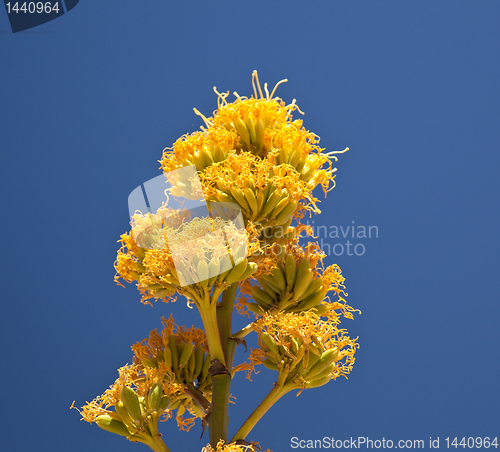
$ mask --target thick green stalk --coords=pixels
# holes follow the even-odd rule
[[[289,387],[291,388],[275,385],[265,398],[248,418],[241,427],[231,440],[231,442],[239,440],[244,440],[246,437],[257,423],[271,407],[275,403],[284,395],[294,387]]]
[[[232,317],[234,306],[235,295],[236,295],[238,285],[236,283],[229,286],[224,292],[222,296],[221,301],[217,308],[217,317],[220,335],[226,363],[229,372],[232,373],[232,364],[237,343],[231,339],[232,335]]]
[[[215,449],[218,442],[221,438],[227,441],[227,405],[224,400],[229,397],[229,386],[225,381],[225,374],[219,374],[217,375],[212,375],[212,401],[209,419],[209,428],[210,442]],[[216,300],[212,303],[208,301],[199,306],[199,310],[206,333],[209,351],[213,366],[214,360],[225,368],[225,359],[223,347],[220,334],[216,311],[217,307]]]
[[[218,373],[212,376],[212,408],[209,423],[210,441],[213,448],[216,448],[218,442],[222,439],[227,443],[228,435],[228,408],[230,392],[232,365],[236,344],[232,339],[232,319],[234,300],[237,289],[237,284],[233,284],[226,289],[222,295],[221,302],[217,306],[217,320],[220,338],[224,354],[224,362],[228,373]],[[216,299],[211,302],[216,304]]]
[[[219,332],[218,322],[217,321],[216,306],[211,304],[205,304],[199,307],[200,316],[201,316],[207,338],[210,356],[212,360],[217,359],[220,363],[225,365],[225,360],[223,348]]]
[[[227,443],[228,433],[228,403],[231,377],[227,374],[218,374],[212,376],[212,402],[211,413],[209,419],[209,430],[210,442],[214,450],[221,439]]]

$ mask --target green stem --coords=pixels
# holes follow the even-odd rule
[[[197,390],[192,383],[188,383],[186,391],[185,389],[185,393],[192,397],[206,412],[210,409],[210,404],[200,391]]]
[[[253,323],[255,322],[252,322],[236,333],[233,334],[233,338],[243,338],[245,337],[253,331]]]
[[[196,291],[196,290],[188,286],[183,289],[180,293],[190,298],[194,301],[197,306],[199,306],[203,304],[203,300],[200,296]]]
[[[204,326],[208,344],[210,356],[212,360],[216,359],[225,365],[225,361],[222,343],[220,338],[218,322],[217,323],[216,305],[204,304],[198,308]]]
[[[150,438],[145,444],[149,446],[154,452],[170,452],[170,449],[169,449],[161,438],[161,435],[158,434],[153,437],[150,437]]]
[[[228,405],[231,377],[227,374],[218,374],[213,376],[212,377],[212,407],[209,422],[209,430],[210,442],[214,450],[217,446],[217,444],[222,438],[227,444],[228,432]]]
[[[214,304],[215,303],[216,303],[221,293],[223,293],[224,289],[224,287],[226,287],[228,286],[223,284],[221,285],[216,285],[214,288],[211,298]]]
[[[229,286],[224,292],[222,296],[221,301],[217,308],[217,318],[222,345],[228,370],[231,374],[232,368],[232,364],[236,347],[236,343],[231,339],[232,335],[232,317],[235,297],[238,285],[236,283]]]
[[[244,440],[246,437],[257,423],[271,407],[275,403],[284,395],[294,388],[276,385],[273,388],[245,422],[231,440],[231,442],[239,440]]]
[[[231,378],[230,374],[221,373],[212,376],[212,406],[209,425],[211,447],[216,448],[218,442],[222,439],[227,443],[228,435],[228,408],[230,392]],[[217,306],[217,320],[221,342],[224,354],[226,368],[231,374],[236,343],[231,339],[232,335],[232,318],[234,302],[237,289],[237,284],[232,284],[223,292],[221,301]],[[216,305],[216,300],[212,299],[212,304]]]

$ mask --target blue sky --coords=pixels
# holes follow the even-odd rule
[[[437,439],[443,449],[446,437],[500,437],[499,219],[500,61],[498,56],[500,4],[494,1],[262,2],[130,2],[83,0],[69,14],[32,29],[12,35],[6,13],[0,10],[0,133],[2,202],[2,321],[3,369],[1,377],[2,441],[8,451],[122,451],[147,450],[85,423],[69,407],[74,399],[79,406],[101,393],[117,378],[116,368],[132,361],[130,346],[160,325],[160,318],[173,312],[178,323],[200,325],[198,314],[183,303],[142,306],[134,286],[120,287],[112,282],[118,239],[129,228],[127,197],[135,187],[157,175],[162,149],[202,124],[193,107],[209,115],[217,106],[212,87],[251,95],[251,70],[258,69],[261,81],[273,84],[285,77],[290,81],[277,91],[287,103],[296,97],[306,128],[318,134],[326,150],[351,149],[338,162],[337,186],[321,204],[323,214],[314,218],[316,226],[378,226],[378,237],[350,241],[364,244],[363,256],[329,255],[326,263],[339,263],[345,277],[349,303],[363,312],[344,325],[361,345],[349,380],[338,380],[323,387],[279,400],[250,436],[275,452],[293,450],[290,438],[308,439],[364,437],[397,440]],[[230,410],[230,429],[233,433],[272,386],[274,374],[264,368],[251,384],[240,375],[231,387],[237,403]],[[170,422],[162,426],[165,440],[173,451],[198,451],[209,441],[198,425],[187,435]],[[325,238],[332,246],[346,239]]]

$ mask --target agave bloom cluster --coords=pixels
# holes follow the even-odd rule
[[[83,419],[90,423],[94,422],[104,430],[123,436],[134,442],[141,442],[153,448],[155,444],[155,439],[159,434],[157,427],[158,420],[166,420],[172,417],[172,412],[168,407],[171,403],[170,397],[176,397],[183,392],[183,388],[165,378],[166,372],[166,366],[160,366],[156,369],[146,368],[134,364],[125,366],[119,369],[119,378],[102,395],[97,397],[91,402],[84,405],[80,411]]]
[[[270,452],[269,450],[263,451],[258,445],[254,443],[244,444],[239,444],[233,443],[229,444],[225,444],[223,440],[218,442],[217,447],[213,448],[209,445],[203,448],[201,452]]]
[[[166,172],[187,165],[194,164],[199,172],[203,189],[209,200],[235,203],[240,206],[248,220],[257,224],[260,230],[270,227],[288,225],[293,215],[309,210],[319,213],[312,191],[320,183],[325,191],[334,187],[334,173],[336,169],[331,167],[335,152],[326,154],[318,145],[319,138],[304,128],[302,120],[292,118],[292,112],[300,111],[294,100],[289,106],[274,95],[277,85],[270,95],[267,89],[267,83],[263,94],[255,71],[253,77],[254,97],[242,97],[235,93],[236,99],[232,104],[227,102],[228,93],[218,94],[218,108],[210,119],[197,112],[203,117],[206,126],[202,131],[186,135],[177,140],[172,147],[165,150],[161,162],[162,167]]]
[[[253,97],[236,96],[233,102],[228,101],[229,94],[216,91],[219,106],[209,118],[195,110],[205,123],[200,131],[184,135],[163,152],[160,162],[166,177],[177,182],[168,191],[167,198],[205,199],[208,209],[205,215],[195,215],[187,208],[175,209],[165,203],[154,212],[134,214],[131,218],[131,230],[123,235],[115,264],[117,282],[136,282],[143,303],[151,304],[152,300],[175,301],[177,296],[183,296],[196,307],[203,323],[203,329],[178,327],[172,318],[163,318],[163,330],[152,330],[147,338],[133,345],[133,364],[119,369],[120,378],[106,392],[81,409],[82,417],[106,430],[146,444],[155,451],[169,451],[158,430],[157,421],[176,418],[180,430],[188,430],[199,420],[203,430],[208,426],[210,443],[202,452],[258,450],[256,444],[245,441],[253,427],[280,398],[292,390],[302,391],[324,385],[340,376],[346,376],[351,372],[358,343],[340,325],[342,316],[352,320],[355,310],[346,303],[343,276],[338,265],[323,266],[325,255],[316,243],[301,244],[312,231],[302,223],[303,216],[320,213],[314,190],[320,185],[325,195],[335,186],[335,152],[326,153],[319,145],[319,137],[304,128],[302,119],[293,119],[294,112],[302,113],[294,100],[288,105],[275,95],[276,87],[269,93],[266,83],[262,91],[256,71],[252,77]],[[276,374],[276,383],[231,439],[228,433],[228,408],[231,381],[237,371],[256,372],[259,364]],[[235,349],[251,333],[256,334],[258,344],[245,362],[233,365]],[[236,332],[231,328],[234,313],[253,318],[245,328]],[[227,216],[228,205],[234,207],[242,223],[237,227],[233,215]],[[194,168],[195,177],[183,169]]]
[[[252,370],[258,364],[263,364],[268,368],[279,372],[278,380],[290,390],[311,388],[321,386],[341,375],[346,376],[352,369],[356,347],[356,340],[348,337],[343,330],[338,329],[338,314],[326,320],[317,315],[314,309],[297,313],[280,313],[266,314],[253,324],[254,331],[258,332],[259,348],[253,349],[250,358],[251,366],[244,366]]]

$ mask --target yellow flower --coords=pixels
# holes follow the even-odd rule
[[[160,366],[156,369],[146,368],[135,364],[124,366],[118,370],[119,374],[119,378],[104,393],[82,407],[80,412],[84,420],[91,423],[97,421],[99,416],[103,415],[107,415],[126,424],[130,432],[130,436],[136,435],[144,431],[144,424],[153,411],[161,411],[158,416],[162,415],[165,420],[171,417],[171,411],[165,406],[160,410],[156,407],[149,406],[148,401],[148,395],[152,387],[157,383],[161,384],[162,390],[166,397],[176,393],[181,389],[181,386],[164,379],[166,372],[165,366]],[[132,390],[143,407],[141,409],[140,418],[132,414],[132,419],[130,419],[125,410],[120,411],[120,407],[123,403],[123,394],[126,389]],[[116,410],[109,410],[112,406]]]
[[[351,371],[354,360],[354,354],[358,345],[355,340],[348,337],[346,331],[338,328],[339,321],[339,314],[332,313],[326,320],[322,319],[312,311],[296,313],[284,313],[284,312],[265,314],[254,322],[253,327],[258,333],[259,348],[252,350],[249,361],[237,367],[236,370],[246,370],[248,379],[257,364],[264,364],[267,368],[279,371],[278,384],[302,389],[320,386],[341,375],[346,376]]]
[[[325,269],[323,265],[324,254],[316,243],[310,243],[304,248],[299,245],[298,237],[296,236],[282,245],[275,244],[270,248],[271,252],[275,247],[275,260],[272,268],[268,271],[256,274],[254,278],[244,281],[241,286],[241,293],[237,305],[239,312],[244,314],[247,308],[259,316],[265,312],[274,311],[299,312],[313,309],[317,315],[328,316],[332,307],[334,311],[339,308],[339,302],[344,300],[339,294],[347,295],[344,291],[344,278],[338,265],[334,264]],[[339,301],[334,303],[327,295],[331,291],[334,297],[338,297]],[[353,308],[346,307],[343,314],[347,317],[352,318],[352,314],[347,314],[348,310]]]
[[[171,410],[178,409],[176,418],[179,426],[182,430],[189,430],[194,423],[196,418],[204,418],[211,399],[211,380],[209,369],[211,360],[208,351],[208,346],[205,331],[194,327],[188,328],[176,325],[171,315],[168,319],[163,317],[162,322],[164,327],[160,332],[153,330],[146,339],[133,345],[134,357],[134,362],[138,365],[153,369],[158,368],[164,369],[166,380],[176,385],[177,390],[170,394],[172,402],[168,406]],[[191,417],[182,417],[190,412]]]
[[[216,449],[215,449],[208,445],[202,449],[202,452],[262,452],[271,452],[270,450],[264,451],[259,447],[258,443],[239,444],[235,443],[225,444],[226,443],[222,440],[218,442]]]
[[[304,129],[301,120],[293,120],[292,113],[296,110],[302,113],[294,101],[287,106],[279,97],[273,97],[279,82],[270,95],[266,85],[263,93],[255,70],[252,76],[254,95],[248,99],[235,93],[236,101],[229,103],[227,99],[229,93],[218,93],[218,108],[209,119],[194,109],[206,122],[201,131],[185,135],[175,143],[171,149],[166,148],[160,162],[165,172],[169,172],[180,167],[192,164],[196,165],[204,192],[210,199],[239,204],[247,219],[259,223],[262,227],[286,224],[294,215],[300,217],[307,210],[319,212],[312,191],[320,183],[326,193],[334,179],[332,164],[337,152],[324,153],[318,145],[319,139],[316,135]]]
[[[184,135],[175,142],[172,148],[168,148],[163,151],[162,159],[160,162],[165,172],[169,172],[178,168],[195,164],[197,171],[202,171],[207,167],[215,163],[225,160],[230,152],[234,150],[237,139],[236,133],[220,128],[212,129],[210,129]]]
[[[300,247],[301,232],[312,235],[312,229],[301,222],[306,214],[320,213],[313,191],[321,185],[325,195],[335,186],[335,154],[346,151],[324,152],[318,136],[304,128],[302,120],[292,118],[295,111],[303,114],[294,100],[288,105],[274,94],[279,82],[270,94],[266,83],[263,91],[255,70],[252,75],[253,95],[248,98],[235,93],[235,101],[228,102],[229,93],[217,93],[217,108],[209,118],[194,109],[206,123],[199,131],[184,135],[164,151],[160,163],[165,175],[150,181],[147,190],[152,212],[143,214],[145,206],[139,186],[129,197],[131,213],[131,232],[122,235],[115,265],[117,281],[136,282],[144,304],[155,298],[174,302],[176,294],[183,295],[198,308],[206,330],[177,326],[171,316],[162,319],[163,329],[151,331],[146,339],[133,345],[133,364],[119,368],[119,377],[109,389],[80,409],[83,419],[135,442],[143,442],[154,450],[164,450],[156,421],[176,417],[179,429],[188,431],[200,418],[204,428],[209,420],[212,446],[208,445],[201,452],[241,452],[262,451],[258,445],[243,440],[270,405],[288,392],[321,386],[351,371],[358,342],[340,328],[340,316],[352,318],[355,310],[345,302],[344,278],[338,265],[323,266],[324,255],[316,242]],[[245,370],[248,379],[259,363],[278,372],[277,381],[269,394],[238,431],[229,445],[217,439],[227,437],[227,406],[232,372]],[[234,346],[252,330],[257,333],[258,347],[252,350],[247,361],[233,368]],[[255,312],[257,319],[237,333],[232,333],[233,303],[239,284],[240,297],[236,307],[240,313]]]
[[[138,288],[143,295],[143,303],[149,303],[150,298],[164,298],[175,301],[174,295],[177,293],[185,295],[196,303],[208,293],[214,283],[223,284],[226,277],[234,266],[243,261],[247,262],[247,254],[257,252],[261,249],[255,238],[250,237],[247,230],[238,228],[232,220],[224,220],[219,216],[198,218],[178,213],[167,225],[163,210],[154,215],[138,216],[137,225],[140,229],[139,234],[133,229],[131,233],[122,235],[122,246],[118,252],[115,268],[117,272],[115,279],[117,283],[121,277],[127,282],[138,281]],[[156,231],[156,238],[151,238],[149,243],[156,246],[148,250],[137,245],[136,234],[145,235],[147,230],[150,235],[152,230]],[[247,272],[241,277],[249,277],[257,268],[250,265]],[[161,224],[161,227],[153,228],[151,224]]]
[[[316,200],[311,196],[306,183],[300,179],[300,174],[288,165],[276,165],[274,158],[262,159],[248,152],[234,153],[229,154],[226,160],[206,168],[204,172],[200,174],[200,179],[208,200],[238,204],[247,219],[264,227],[269,226],[283,225],[289,222],[299,206],[299,202],[304,199]]]
[[[151,331],[148,338],[131,346],[134,353],[134,364],[125,366],[119,369],[119,377],[103,395],[97,397],[91,402],[81,408],[82,418],[88,422],[95,422],[102,427],[99,416],[109,417],[125,425],[126,429],[120,424],[118,426],[130,439],[135,440],[145,435],[145,428],[154,416],[156,420],[165,421],[172,417],[175,410],[177,423],[181,430],[188,430],[194,425],[196,418],[204,418],[211,402],[211,380],[209,372],[210,360],[205,332],[199,328],[177,326],[171,316],[162,320],[164,327],[160,333],[156,330]],[[127,404],[127,398],[135,399],[141,408],[140,416],[128,415],[126,410],[133,411]],[[155,402],[151,391],[157,384],[161,385],[162,394]],[[118,430],[113,432],[120,434]]]
[[[227,102],[228,93],[218,93],[218,108],[209,119],[196,111],[206,122],[201,131],[185,135],[175,142],[171,149],[165,149],[160,163],[166,175],[174,175],[179,168],[195,164],[197,172],[197,197],[202,193],[209,203],[231,203],[239,206],[243,214],[247,236],[249,261],[258,265],[256,275],[270,271],[275,266],[278,252],[273,246],[277,244],[286,244],[307,227],[299,224],[308,211],[318,213],[317,201],[312,192],[317,185],[321,185],[326,193],[334,184],[334,152],[326,153],[319,146],[319,138],[304,128],[301,120],[294,120],[291,115],[296,111],[301,112],[294,101],[288,105],[274,95],[279,82],[270,94],[265,83],[263,91],[255,71],[252,76],[254,94],[249,99],[236,94],[235,102]],[[224,282],[221,276],[217,281],[211,277],[219,270],[223,274],[235,263],[223,258],[227,251],[220,241],[221,226],[208,219],[190,219],[188,212],[174,212],[164,206],[155,214],[137,215],[132,218],[132,234],[122,236],[122,245],[115,266],[117,272],[116,281],[121,277],[127,282],[138,281],[143,303],[150,303],[150,298],[174,301],[177,293],[184,295],[196,303],[215,284]],[[181,184],[171,190],[181,191],[184,186],[193,188],[183,172]],[[193,193],[170,192],[175,196],[180,195],[189,198]],[[290,226],[293,219],[300,221],[296,227]],[[195,284],[195,288],[183,290],[184,286]],[[207,279],[198,278],[198,274],[209,275]]]
[[[208,352],[208,347],[206,337],[204,330],[194,327],[188,328],[176,325],[172,315],[168,318],[162,317],[163,328],[159,333],[156,329],[151,331],[148,337],[142,341],[137,343],[132,346],[135,356],[141,360],[144,358],[157,359],[164,362],[163,354],[166,347],[168,347],[171,335],[173,337],[177,346],[188,342],[192,342],[194,347],[199,346],[206,352]]]

